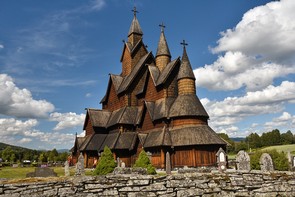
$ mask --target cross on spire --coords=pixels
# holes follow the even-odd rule
[[[186,41],[184,39],[183,42],[179,43],[182,45],[183,45],[184,49],[186,45],[187,47],[188,43],[184,42]]]
[[[164,28],[166,27],[162,21],[162,24],[158,25],[161,27],[161,32],[164,32]]]
[[[133,9],[134,10],[130,10],[134,13],[135,18],[136,17],[136,13],[138,13],[138,10],[137,12],[135,5]]]

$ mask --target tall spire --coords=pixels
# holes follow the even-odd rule
[[[171,61],[171,55],[168,46],[165,36],[164,31],[165,26],[163,23],[159,25],[161,28],[161,32],[156,55],[156,64],[158,67],[161,72],[167,64]]]
[[[177,81],[178,80],[185,78],[189,78],[195,80],[195,77],[189,60],[186,50],[186,46],[188,45],[185,41],[184,39],[182,43],[179,44],[183,45],[183,52],[182,59],[179,72],[178,75]]]
[[[137,8],[135,6],[132,11],[133,11],[134,15],[134,17],[131,24],[128,35],[128,37],[132,34],[136,34],[143,35],[143,33],[140,26],[136,16],[136,12],[137,13],[139,12],[135,9]]]
[[[156,52],[156,57],[161,55],[165,55],[169,57],[171,57],[171,56],[168,46],[165,36],[164,31],[164,29],[166,26],[165,27],[163,23],[159,25],[161,27],[161,31],[160,38],[158,43],[157,54]]]

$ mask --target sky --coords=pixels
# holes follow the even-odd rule
[[[197,94],[210,116],[209,125],[217,132],[227,133],[231,137],[244,137],[253,132],[261,134],[278,128],[282,133],[290,130],[295,134],[295,0],[272,1],[268,0],[255,1],[251,0],[208,0],[204,1],[188,0],[184,1],[168,0],[157,1],[153,0],[53,0],[49,1],[29,0],[24,1],[12,0],[1,0],[0,5],[0,142],[36,149],[67,149],[72,148],[76,133],[82,137],[85,114],[85,108],[101,108],[100,101],[105,94],[110,73],[121,74],[120,58],[123,48],[122,40],[126,40],[133,16],[132,10],[135,5],[139,12],[137,17],[144,34],[143,41],[155,55],[160,35],[159,23],[165,23],[165,34],[173,60],[182,55],[182,47],[180,43],[183,39],[188,43],[187,52],[196,77]]]

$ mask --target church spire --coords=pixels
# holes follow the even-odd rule
[[[136,14],[139,12],[135,9],[137,8],[135,6],[133,10],[132,10],[134,14],[134,17],[131,24],[128,35],[128,41],[134,46],[141,38],[143,34],[143,33],[140,26],[136,16]]]
[[[178,77],[177,75],[178,85],[178,90],[180,95],[191,94],[196,94],[195,79],[195,77],[190,63],[186,50],[186,46],[189,44],[187,44],[184,39],[183,42],[180,44],[183,45],[183,53],[181,63],[179,70]]]
[[[165,37],[164,30],[165,27],[163,23],[159,25],[161,28],[161,32],[156,55],[156,64],[158,67],[161,72],[167,64],[171,61],[171,56],[167,42]]]

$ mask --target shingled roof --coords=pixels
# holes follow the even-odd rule
[[[184,46],[183,53],[183,54],[181,63],[179,71],[177,78],[177,80],[179,80],[185,78],[190,78],[195,80],[195,77],[190,63],[189,59],[187,55],[186,49]]]
[[[199,125],[195,126],[190,126],[176,127],[170,130],[170,133],[173,146],[194,145],[205,145],[216,144],[225,145],[226,143],[207,125]]]
[[[135,14],[134,13],[134,17],[131,23],[130,30],[129,28],[128,36],[132,34],[133,33],[143,35],[143,33],[140,26]]]
[[[133,150],[135,146],[137,138],[137,133],[133,132],[122,132],[124,133],[120,133],[120,135],[118,139],[114,149],[117,150],[127,149],[128,150]]]
[[[134,125],[138,124],[140,118],[143,110],[143,107],[137,107],[132,106],[128,107],[124,107],[119,109],[112,112],[108,122],[107,127],[108,127],[112,126],[116,124],[130,124]]]
[[[150,56],[151,58],[152,54],[150,51],[149,53],[148,53],[141,58],[134,67],[129,75],[124,78],[123,82],[122,82],[118,91],[118,93],[123,93],[121,92],[126,91],[129,86],[130,86],[134,79],[135,78],[142,67],[142,65],[143,67]]]
[[[163,70],[160,75],[157,81],[157,85],[159,85],[165,83],[168,78],[170,75],[172,71],[175,67],[177,64],[178,63],[180,62],[180,58],[178,56],[178,58],[168,63]]]
[[[173,117],[190,116],[203,116],[209,118],[209,117],[206,111],[201,103],[199,99],[196,95],[192,94],[193,95],[178,95],[178,96],[172,105],[170,110],[169,113],[169,117]]]
[[[100,149],[104,141],[107,136],[107,134],[94,134],[90,136],[89,135],[90,139],[85,140],[85,141],[82,148],[81,147],[81,151],[96,151]]]
[[[87,111],[87,116],[89,116],[91,123],[93,127],[101,127],[105,128],[107,125],[109,119],[112,113],[107,110],[103,110],[95,109],[88,108]],[[84,124],[84,129],[83,127],[84,131],[86,126],[86,121]]]
[[[169,131],[165,126],[162,128],[154,129],[154,130],[149,132],[145,138],[144,141],[143,147],[146,148],[156,147],[163,146],[172,146],[172,145],[171,137]]]
[[[171,57],[171,55],[169,49],[164,33],[163,28],[160,35],[159,43],[158,41],[158,46],[157,50],[156,57],[162,55],[168,56]]]

